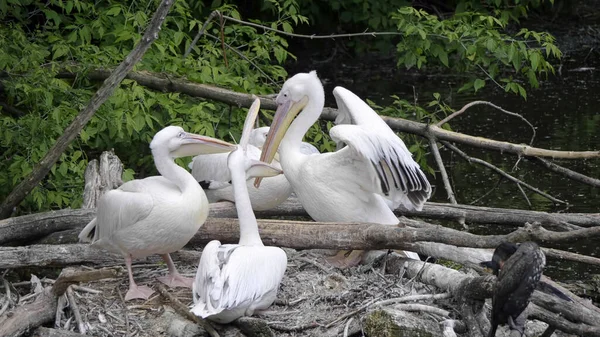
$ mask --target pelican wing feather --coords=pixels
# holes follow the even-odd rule
[[[336,125],[330,131],[330,135],[337,144],[343,143],[351,147],[353,155],[364,159],[372,169],[364,168],[371,177],[360,184],[363,188],[382,195],[388,200],[392,210],[401,204],[410,209],[420,210],[431,194],[431,187],[426,177],[403,142],[389,127],[374,110],[355,94],[342,87],[336,87],[333,92],[338,106],[338,115],[336,119]]]
[[[174,185],[163,177],[158,176],[139,180],[133,180],[122,185],[117,189],[109,191],[100,198],[98,202],[96,218],[91,221],[84,229],[79,236],[81,241],[90,241],[93,243],[101,240],[108,244],[114,234],[148,217],[154,206],[154,201],[152,195],[152,189],[159,189],[164,193],[168,193],[174,188],[178,190]]]
[[[200,261],[193,288],[193,295],[194,305],[191,310],[195,314],[204,318],[210,316],[221,315],[226,318],[219,320],[225,323],[234,316],[251,315],[255,309],[263,309],[262,304],[270,305],[275,297],[287,265],[287,257],[284,251],[277,247],[245,246],[233,244],[221,245],[220,241],[212,240],[204,249]]]

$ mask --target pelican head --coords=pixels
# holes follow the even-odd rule
[[[209,137],[186,132],[181,127],[175,126],[168,126],[156,133],[150,144],[150,147],[153,153],[162,153],[167,152],[170,157],[174,158],[198,155],[199,154],[204,154],[230,152],[235,149],[235,145],[216,139]]]
[[[288,129],[298,114],[306,108],[312,101],[321,102],[324,100],[324,93],[322,85],[314,70],[309,73],[300,73],[295,75],[286,81],[283,86],[276,99],[277,109],[265,143],[262,152],[260,160],[269,163],[272,161],[282,140]],[[318,118],[321,112],[321,107],[314,109],[305,109],[310,111],[311,115],[306,118],[311,124]],[[301,138],[306,130],[302,130]]]

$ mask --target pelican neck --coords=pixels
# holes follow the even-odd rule
[[[230,171],[234,193],[234,197],[240,229],[240,237],[239,244],[249,246],[264,246],[259,234],[257,221],[252,208],[247,186],[245,169],[242,161],[246,160],[246,154],[238,153],[234,153],[237,151],[243,151],[240,147],[231,153],[228,159],[228,166]]]
[[[199,185],[190,173],[185,169],[175,163],[173,157],[165,151],[159,150],[152,150],[155,165],[158,171],[162,176],[175,184],[179,188],[182,193],[188,193],[200,189]]]

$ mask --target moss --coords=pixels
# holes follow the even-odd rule
[[[389,313],[383,310],[377,310],[368,314],[364,322],[365,334],[370,337],[435,337],[436,335],[425,329],[420,328],[416,326],[399,325],[398,321]]]

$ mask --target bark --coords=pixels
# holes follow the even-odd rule
[[[7,218],[12,214],[13,210],[47,174],[69,145],[78,135],[83,128],[102,104],[108,99],[127,74],[142,57],[153,42],[157,39],[160,28],[168,13],[173,3],[173,0],[163,0],[158,7],[143,37],[117,68],[116,68],[109,74],[101,87],[91,99],[87,106],[80,112],[57,140],[55,144],[27,177],[17,185],[5,199],[0,206],[0,219]]]
[[[85,184],[82,208],[96,208],[97,202],[103,194],[110,190],[118,188],[123,182],[121,178],[122,177],[123,165],[119,158],[112,151],[105,151],[101,154],[99,162],[96,159],[89,162],[85,172]]]

